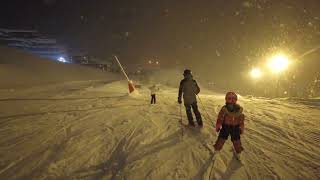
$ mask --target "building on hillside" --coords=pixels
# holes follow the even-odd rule
[[[98,68],[102,70],[103,71],[107,71],[111,72],[114,71],[114,65],[111,61],[107,60],[105,60],[92,56],[88,55],[88,53],[78,52],[77,53],[73,52],[70,58],[72,63],[77,64],[79,64],[84,65],[89,67]]]
[[[47,38],[39,33],[37,30],[30,30],[10,29],[6,29],[0,28],[0,44],[15,48],[17,48],[33,54],[42,57],[60,61],[63,62],[68,62],[67,53],[67,52],[62,46],[58,45],[56,40],[54,39]]]

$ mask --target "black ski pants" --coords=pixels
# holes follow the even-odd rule
[[[190,125],[194,125],[193,117],[191,109],[192,109],[195,115],[198,125],[201,126],[203,125],[202,118],[197,105],[197,102],[195,102],[191,104],[184,104],[186,109],[186,112],[188,119]]]
[[[157,95],[153,94],[151,96],[151,104],[156,104],[156,96]]]

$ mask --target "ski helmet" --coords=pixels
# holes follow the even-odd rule
[[[192,73],[190,69],[185,69],[183,75],[185,76],[191,74],[192,74]]]
[[[226,102],[228,103],[235,104],[237,101],[237,94],[234,92],[227,92],[226,96],[225,97]]]

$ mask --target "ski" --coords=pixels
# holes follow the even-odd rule
[[[202,144],[209,152],[211,156],[210,155],[211,163],[209,174],[209,179],[213,178],[212,177],[212,173],[214,166],[217,155],[217,153],[213,150],[210,148],[210,144],[207,142],[206,142]]]
[[[233,147],[231,151],[233,152],[233,154],[234,158],[240,163],[243,165],[244,165],[244,163],[240,155],[237,154],[234,148]]]

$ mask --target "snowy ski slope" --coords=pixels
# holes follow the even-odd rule
[[[209,151],[203,144],[208,142],[211,148],[216,136],[212,123],[216,119],[217,114],[224,102],[224,95],[207,91],[199,95],[208,112],[210,117],[205,113],[203,106],[199,104],[204,120],[205,126],[203,130],[184,129],[184,137],[181,136],[179,106],[176,102],[177,98],[177,89],[162,86],[157,98],[158,105],[149,105],[149,92],[145,86],[133,95],[127,95],[127,84],[123,81],[72,81],[60,84],[37,86],[17,91],[0,90],[0,179],[208,179],[212,163]],[[245,109],[246,121],[246,129],[242,139],[245,150],[243,154],[243,165],[233,158],[231,142],[227,142],[223,150],[216,159],[212,169],[212,179],[320,179],[320,111],[319,100],[294,100],[276,99],[276,100],[240,97],[239,102]],[[183,110],[183,123],[187,123],[186,116]]]

